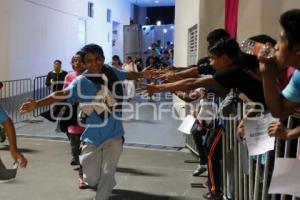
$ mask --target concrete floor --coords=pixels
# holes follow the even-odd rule
[[[189,183],[196,182],[204,182],[206,178],[192,177],[191,174],[197,164],[192,164],[184,163],[185,160],[195,159],[193,155],[187,150],[183,149],[179,151],[167,150],[160,150],[125,147],[124,152],[121,157],[120,163],[117,171],[116,178],[118,183],[110,199],[113,200],[191,200],[202,199],[202,194],[207,190],[196,188],[191,188]],[[70,156],[69,153],[69,144],[65,141],[24,138],[18,138],[18,145],[29,161],[28,169],[19,169],[16,181],[9,183],[1,184],[0,200],[9,200],[87,200],[91,200],[95,193],[90,190],[79,190],[77,184],[77,171],[69,165]],[[12,162],[7,147],[1,144],[0,147],[1,157],[8,167]]]

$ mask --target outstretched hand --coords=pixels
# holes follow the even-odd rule
[[[143,74],[143,78],[150,80],[155,80],[158,75],[159,72],[157,70],[151,69],[146,69],[142,72]]]
[[[156,77],[155,76],[156,80],[160,79],[164,81],[170,81],[167,79],[171,79],[169,78],[175,75],[175,72],[172,70],[168,68],[160,70],[159,70]]]
[[[152,96],[154,93],[159,92],[157,86],[158,85],[152,84],[141,84],[139,88],[138,87],[137,92],[146,93],[149,95],[147,96]]]
[[[271,122],[268,127],[268,132],[269,136],[277,137],[281,139],[285,139],[284,140],[288,139],[289,128],[288,130],[285,126],[285,125],[280,122]]]
[[[37,102],[33,99],[29,99],[21,105],[20,112],[21,113],[23,114],[26,113],[33,111],[37,106]]]
[[[22,168],[26,168],[28,162],[27,160],[23,155],[23,154],[18,151],[12,151],[11,153],[12,157],[16,163],[17,162],[20,166]]]

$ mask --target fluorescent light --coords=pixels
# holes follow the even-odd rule
[[[155,3],[158,4],[159,2],[160,1],[156,0]]]
[[[162,31],[166,34],[168,32],[167,29],[165,29]]]
[[[156,25],[159,26],[161,25],[161,21],[157,21]]]

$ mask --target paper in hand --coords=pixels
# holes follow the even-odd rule
[[[273,118],[271,114],[267,114],[262,117],[263,118],[255,119],[244,119],[245,136],[249,154],[250,156],[259,155],[267,152],[274,149],[275,142],[275,138],[268,135],[267,130],[268,126],[271,122],[278,121],[278,119]]]
[[[191,115],[188,115],[183,121],[179,127],[178,130],[186,134],[191,134],[190,131],[196,119]]]

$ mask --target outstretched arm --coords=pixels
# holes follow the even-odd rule
[[[171,91],[169,92],[182,91],[187,91],[201,87],[206,87],[210,86],[221,87],[217,81],[212,77],[210,76],[211,77],[196,78],[192,78],[181,80],[176,82],[158,85],[148,85],[147,88],[148,93],[151,94],[160,92],[164,92]]]
[[[192,67],[179,72],[175,73],[175,75],[180,77],[184,79],[187,78],[194,78],[198,77],[198,67],[196,66],[197,67]]]
[[[57,91],[42,99],[38,100],[29,99],[28,101],[23,103],[20,109],[21,114],[22,113],[26,113],[30,112],[39,107],[49,105],[56,103],[61,102],[67,99],[68,96],[68,92],[64,91]]]
[[[141,72],[128,72],[128,74],[127,79],[130,80],[135,80],[140,78],[151,79],[158,73],[153,70],[148,69],[150,70],[145,70]]]
[[[269,124],[268,129],[268,134],[271,136],[277,137],[284,140],[292,140],[297,138],[300,137],[300,126],[297,127],[293,129],[287,129],[284,124],[283,124],[280,122],[273,122]]]

